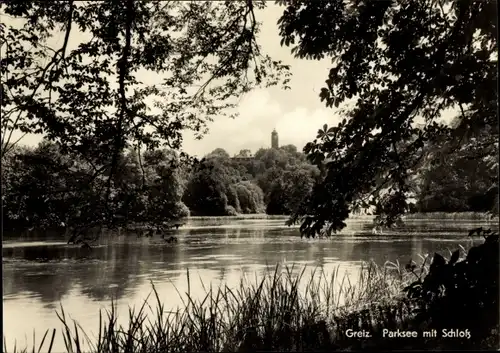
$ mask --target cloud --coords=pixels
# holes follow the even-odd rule
[[[325,123],[331,126],[337,125],[340,121],[340,119],[333,110],[325,108],[318,108],[314,110],[309,110],[303,107],[298,107],[283,116],[279,121],[276,128],[279,133],[281,145],[292,144],[297,146],[297,148],[302,149],[306,143],[312,141],[316,137],[318,129],[322,127]]]
[[[253,152],[262,147],[266,148],[270,147],[272,130],[277,129],[281,145],[294,144],[300,149],[308,142],[315,138],[317,130],[326,123],[333,125],[339,122],[332,109],[320,108],[313,110],[301,106],[297,107],[292,105],[292,110],[272,98],[270,90],[255,90],[245,96],[240,103],[238,107],[239,116],[234,119],[223,117],[208,124],[210,131],[202,140],[194,140],[192,132],[185,132],[184,137],[184,150],[189,153],[200,157],[210,152],[216,148],[223,148],[231,154],[235,154],[242,149],[249,149]]]

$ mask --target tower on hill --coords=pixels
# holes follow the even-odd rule
[[[279,143],[278,134],[275,129],[272,131],[271,138],[271,147],[275,149],[278,149],[279,147]]]

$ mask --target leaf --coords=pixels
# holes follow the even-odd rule
[[[432,261],[432,265],[436,266],[434,267],[439,267],[445,265],[446,263],[446,261],[443,256],[437,253],[435,253]]]
[[[459,258],[460,252],[461,251],[457,250],[455,251],[454,251],[449,261],[449,264],[455,264],[458,260]]]

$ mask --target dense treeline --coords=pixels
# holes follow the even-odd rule
[[[5,228],[50,228],[62,226],[90,225],[97,220],[116,225],[127,223],[148,223],[156,226],[190,215],[214,216],[259,213],[287,215],[293,213],[310,193],[320,173],[319,169],[308,162],[305,155],[291,144],[277,149],[259,149],[253,158],[244,158],[250,151],[243,150],[234,158],[221,148],[215,150],[196,163],[191,163],[172,150],[157,150],[140,152],[132,148],[121,154],[117,173],[113,176],[109,186],[107,174],[99,172],[99,163],[61,153],[56,144],[44,141],[34,148],[16,147],[6,157],[2,167],[3,211],[3,220]],[[492,180],[496,178],[495,168],[490,168],[487,160],[457,155],[455,159],[441,158],[439,153],[429,153],[428,161],[417,174],[414,186],[415,202],[412,209],[418,212],[450,212],[473,211],[480,212],[498,208],[497,189],[491,188]],[[106,196],[112,201],[104,203]]]
[[[44,141],[35,148],[14,148],[3,161],[2,175],[3,224],[6,229],[33,227],[37,228],[72,227],[86,227],[104,223],[110,227],[132,222],[158,224],[189,215],[189,211],[181,200],[188,171],[182,166],[181,159],[176,153],[167,150],[147,151],[140,156],[132,149],[120,155],[117,171],[109,181],[107,174],[99,172],[104,160],[101,164],[61,153],[56,144]],[[104,203],[105,197],[110,202]]]
[[[438,151],[428,153],[427,161],[418,172],[417,198],[413,209],[419,212],[461,212],[465,211],[476,212],[491,212],[497,215],[499,210],[498,193],[498,160],[494,152],[486,151],[484,147],[478,150],[474,144],[492,144],[481,136],[475,143],[468,142],[459,150],[449,154],[448,150],[457,148],[452,144],[447,143]],[[483,135],[490,132],[482,131]],[[444,149],[446,153],[439,153]]]
[[[239,213],[250,213],[289,214],[311,190],[314,181],[319,174],[319,170],[306,161],[305,155],[298,152],[295,146],[288,145],[277,149],[259,149],[256,153],[254,158],[244,158],[249,152],[243,149],[235,158],[230,158],[229,154],[222,149],[216,149],[205,157],[195,168],[187,183],[183,199],[194,215],[233,215]]]
[[[4,226],[8,228],[46,228],[89,225],[97,221],[112,225],[122,225],[126,223],[146,223],[158,226],[189,215],[217,216],[256,213],[289,214],[310,190],[319,172],[317,168],[308,163],[304,155],[291,145],[276,149],[259,149],[254,159],[232,158],[223,149],[217,149],[198,162],[192,163],[173,151],[168,149],[140,152],[130,148],[120,155],[117,171],[108,185],[108,175],[98,170],[104,162],[90,161],[62,153],[55,143],[44,141],[34,148],[16,147],[6,156],[2,171]],[[240,156],[247,152],[241,151]]]

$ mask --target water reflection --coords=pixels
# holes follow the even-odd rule
[[[139,305],[151,290],[150,280],[154,282],[167,306],[182,305],[178,294],[187,292],[186,270],[190,270],[192,282],[190,286],[191,293],[201,297],[204,292],[200,278],[205,285],[226,283],[230,286],[236,286],[243,274],[262,276],[268,266],[296,264],[297,272],[306,264],[310,269],[317,267],[330,271],[339,266],[345,271],[356,274],[362,261],[374,261],[381,265],[386,261],[407,262],[410,258],[417,259],[419,254],[423,254],[456,249],[459,244],[467,245],[466,230],[485,224],[480,222],[441,221],[437,222],[408,222],[405,227],[384,232],[382,236],[371,235],[371,223],[365,220],[351,221],[340,235],[332,239],[300,239],[298,229],[285,227],[282,219],[265,220],[247,219],[229,221],[222,219],[190,220],[190,222],[174,233],[180,239],[178,244],[167,244],[159,238],[139,238],[135,235],[114,235],[102,238],[98,246],[91,251],[66,245],[62,234],[25,234],[20,237],[6,236],[3,251],[4,329],[8,344],[16,339],[22,343],[26,334],[35,329],[42,332],[48,328],[61,327],[54,312],[61,302],[66,311],[84,327],[96,327],[98,309],[109,307],[109,300],[114,297],[118,302],[120,315],[126,318],[127,305]]]

